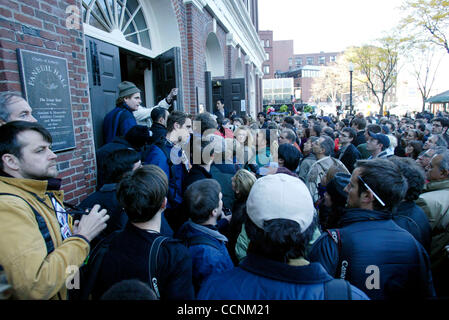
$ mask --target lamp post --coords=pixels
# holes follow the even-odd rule
[[[352,96],[352,75],[354,70],[354,66],[352,62],[350,62],[349,65],[350,81],[350,114],[353,115],[353,111]]]

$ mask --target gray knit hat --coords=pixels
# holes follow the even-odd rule
[[[134,83],[127,81],[123,81],[125,82],[121,82],[118,86],[119,92],[119,98],[126,97],[142,91],[139,88],[138,89]]]

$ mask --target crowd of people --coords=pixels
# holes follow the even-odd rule
[[[171,103],[176,97],[176,88],[155,107],[142,109],[139,89],[129,81],[120,85],[116,107],[104,119],[105,144],[97,150],[97,190],[78,205],[65,204],[57,175],[56,156],[51,150],[52,137],[31,115],[31,108],[21,96],[5,93],[0,96],[0,262],[15,299],[66,299],[257,300],[346,300],[440,298],[449,297],[449,276],[445,273],[449,263],[449,196],[449,116],[445,113],[434,115],[426,112],[405,116],[365,116],[360,114],[341,116],[322,116],[300,112],[293,115],[259,113],[256,119],[230,110],[219,99],[215,114],[206,112],[192,115],[173,109]],[[70,265],[81,269],[80,286],[68,286]],[[15,117],[23,108],[27,118]],[[83,274],[90,276],[88,285]]]

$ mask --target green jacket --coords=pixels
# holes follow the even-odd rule
[[[446,180],[431,182],[425,185],[422,193],[416,201],[416,204],[423,209],[429,219],[429,222],[433,233],[446,229],[449,224],[449,179]]]
[[[449,179],[448,180],[430,182],[424,186],[423,192],[416,201],[416,204],[423,209],[427,216],[432,230],[432,237],[430,253],[430,257],[433,273],[439,273],[441,268],[445,266],[445,262],[447,262],[447,257],[445,253],[444,247],[449,244],[449,234],[448,230],[449,224]],[[446,272],[445,270],[440,272]]]

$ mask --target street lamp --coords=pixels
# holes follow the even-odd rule
[[[353,111],[352,96],[352,75],[354,70],[354,66],[352,62],[349,62],[349,66],[350,80],[350,114],[353,115]]]

